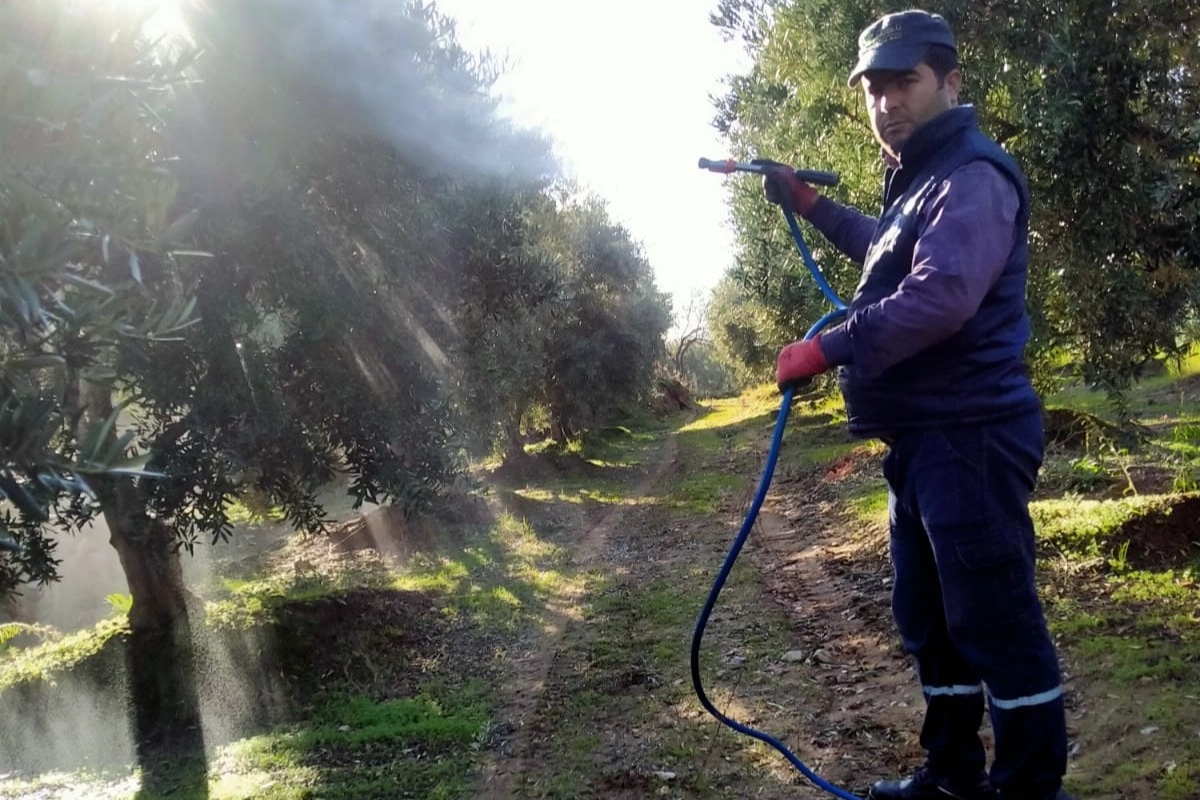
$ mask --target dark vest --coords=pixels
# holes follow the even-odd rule
[[[917,130],[903,148],[901,166],[885,174],[883,210],[864,263],[863,274],[850,308],[851,314],[893,293],[911,269],[921,213],[943,180],[955,169],[979,158],[991,162],[1013,181],[1020,199],[1014,242],[1003,271],[974,316],[956,334],[875,376],[864,375],[852,365],[840,368],[839,378],[847,409],[849,430],[856,435],[889,437],[920,428],[995,421],[1040,407],[1040,401],[1032,386],[1022,355],[1031,330],[1025,302],[1028,261],[1029,196],[1024,178],[1016,162],[979,130],[973,107],[952,108]]]

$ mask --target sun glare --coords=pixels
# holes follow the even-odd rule
[[[173,0],[164,0],[155,4],[157,7],[154,13],[146,22],[146,32],[153,38],[165,37],[169,39],[180,37],[190,38],[185,20],[180,10],[178,3]]]
[[[144,31],[151,39],[168,41],[182,37],[190,39],[185,19],[180,9],[178,0],[117,0],[116,7],[125,6],[135,10],[152,9],[144,25]]]

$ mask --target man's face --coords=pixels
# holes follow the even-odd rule
[[[939,85],[938,77],[927,64],[922,63],[908,71],[869,71],[863,75],[862,80],[868,110],[875,136],[883,148],[894,157],[898,157],[902,147],[916,129],[957,104],[959,90],[961,86],[961,73],[957,70],[951,71]]]

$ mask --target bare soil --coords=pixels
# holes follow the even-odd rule
[[[1179,498],[1167,506],[1133,518],[1114,533],[1114,540],[1129,542],[1128,559],[1130,566],[1139,569],[1157,569],[1183,566],[1194,560],[1200,552],[1200,496],[1192,495]]]

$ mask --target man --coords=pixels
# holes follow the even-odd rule
[[[974,108],[957,103],[962,81],[954,38],[943,17],[916,10],[884,16],[862,32],[850,86],[862,84],[870,119],[886,165],[882,216],[875,218],[832,201],[796,179],[790,167],[774,166],[764,179],[768,198],[787,203],[865,270],[843,323],[812,339],[789,344],[779,354],[776,377],[781,388],[837,367],[852,434],[889,444],[884,466],[889,492],[894,617],[906,651],[914,656],[927,707],[921,737],[926,760],[908,779],[878,781],[868,795],[877,800],[1061,800],[1068,745],[1059,666],[1034,583],[1034,530],[1027,508],[1044,455],[1041,406],[1022,362],[1030,327],[1025,305],[1029,196],[1019,166],[978,128]],[[989,780],[979,729],[986,705],[997,741]]]

